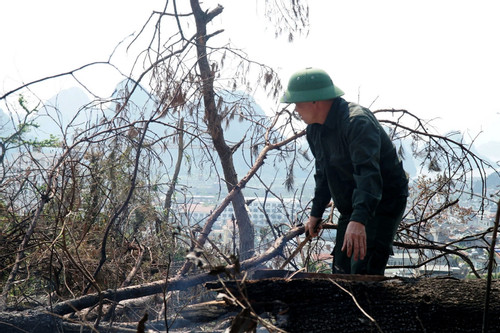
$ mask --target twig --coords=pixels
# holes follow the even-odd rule
[[[491,290],[491,286],[492,274],[495,252],[495,247],[500,217],[500,199],[497,204],[497,209],[492,237],[489,254],[488,267],[487,284],[486,291],[485,304],[483,316],[483,322],[482,331],[483,333],[487,331],[487,323],[489,306]]]
[[[26,83],[8,92],[1,96],[0,95],[0,100],[4,99],[10,95],[18,91],[35,84],[46,81],[56,78],[65,76],[72,75],[76,72],[86,68],[94,65],[98,65],[102,64],[111,66],[117,68],[109,62],[99,61],[98,62],[94,62],[86,64],[70,71],[62,73],[49,76]]]
[[[313,237],[311,237],[306,231],[306,237],[292,253],[285,261],[281,266],[280,269],[284,269],[290,262],[302,249],[308,241],[311,241]],[[321,228],[326,229],[337,229],[337,225],[334,225],[326,222],[331,220],[331,214],[330,214],[328,219],[324,220],[317,224],[318,225],[314,228],[317,229],[321,226]],[[328,204],[330,205],[328,206],[332,208],[331,210],[333,213],[333,207],[334,209],[333,203]]]
[[[299,245],[291,254],[280,267],[280,269],[284,269],[290,262],[302,249],[312,238],[311,236],[307,236]]]
[[[168,257],[167,269],[166,273],[165,284],[163,290],[163,296],[164,316],[166,332],[167,333],[169,332],[169,328],[168,324],[167,315],[168,310],[167,297],[168,279],[170,274],[171,256],[169,252]]]
[[[337,286],[337,287],[349,295],[353,300],[355,304],[358,308],[377,328],[379,332],[383,333],[382,329],[380,327],[374,318],[369,315],[359,304],[357,301],[357,300],[354,295],[344,288],[338,284],[338,283],[331,279],[328,280]]]

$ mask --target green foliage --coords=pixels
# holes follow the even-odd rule
[[[42,140],[34,139],[22,140],[21,144],[25,145],[30,146],[37,149],[44,148],[54,148],[60,146],[60,142],[58,138],[50,133],[50,138],[48,139]]]
[[[30,109],[27,104],[27,102],[23,95],[20,95],[17,102],[24,112],[25,115],[22,121],[17,125],[14,133],[8,136],[0,136],[0,140],[4,146],[29,146],[38,149],[43,148],[56,147],[60,146],[59,139],[51,133],[49,139],[40,140],[36,138],[32,139],[27,139],[25,136],[33,129],[39,128],[39,125],[35,121],[35,116],[38,112],[37,108]]]
[[[310,272],[315,272],[329,274],[332,274],[331,265],[323,261],[309,261],[308,264],[307,271]]]

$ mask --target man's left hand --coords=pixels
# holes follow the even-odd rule
[[[363,260],[365,257],[367,248],[366,241],[366,234],[365,227],[362,223],[354,221],[350,221],[348,225],[345,233],[344,240],[341,251],[347,251],[347,256],[350,258],[354,254],[354,260]]]

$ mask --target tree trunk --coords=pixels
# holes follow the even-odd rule
[[[276,322],[282,323],[279,327],[289,332],[452,332],[481,332],[485,305],[486,280],[460,280],[449,278],[432,278],[410,279],[374,277],[371,282],[369,276],[351,276],[319,274],[313,274],[311,278],[289,279],[268,279],[248,281],[244,284],[246,295],[242,299],[251,300],[252,308],[262,312],[276,311],[275,316]],[[487,314],[488,326],[485,332],[497,332],[500,325],[500,280],[493,283],[490,305]],[[237,284],[225,282],[225,286],[235,295],[239,295]],[[206,286],[211,289],[227,290],[218,283],[211,283]]]
[[[169,219],[172,201],[172,197],[176,187],[181,167],[184,154],[184,118],[181,118],[179,122],[178,135],[178,150],[177,161],[175,167],[174,172],[171,183],[167,192],[164,203],[164,210],[166,215],[165,218],[164,223],[169,224]],[[160,230],[161,225],[157,225],[157,234]]]
[[[206,13],[200,7],[199,0],[191,0],[191,5],[195,18],[197,29],[196,45],[198,58],[198,65],[202,81],[202,89],[205,111],[205,116],[204,120],[206,123],[216,151],[220,159],[228,191],[229,193],[235,187],[238,182],[238,178],[235,170],[232,156],[233,152],[224,139],[224,134],[221,123],[222,121],[215,102],[215,96],[213,84],[215,73],[211,70],[207,56],[206,45],[208,37],[206,27],[209,22],[222,11],[222,7],[218,7],[213,11]],[[240,238],[239,255],[242,260],[252,257],[254,250],[254,228],[246,211],[244,195],[239,190],[232,199],[232,203],[237,222]]]

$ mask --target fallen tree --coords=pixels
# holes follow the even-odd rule
[[[483,325],[484,301],[486,290],[486,281],[478,279],[470,280],[462,280],[450,278],[386,278],[363,276],[349,276],[322,274],[306,274],[299,278],[271,278],[242,282],[209,283],[207,288],[236,296],[254,312],[250,319],[257,320],[257,315],[271,313],[279,328],[290,332],[481,332]],[[500,325],[500,281],[496,280],[492,283],[491,300],[487,314],[488,324],[483,332],[497,332]],[[196,318],[188,307],[184,312],[185,316],[192,319]],[[265,276],[270,276],[270,271]],[[244,290],[244,295],[239,291]]]
[[[251,309],[247,316],[258,325],[259,317],[266,316],[272,318],[267,320],[286,332],[378,332],[481,332],[486,283],[483,279],[463,280],[448,278],[421,278],[417,279],[349,276],[322,274],[298,274],[291,278],[283,277],[283,271],[269,271],[255,276],[266,278],[244,281],[215,281],[206,284],[207,289],[231,295],[239,300],[242,307],[226,301],[216,301],[188,307],[181,312],[182,316],[194,326],[202,325],[208,321],[227,320],[229,312],[234,319],[246,309]],[[50,314],[47,308],[20,312],[4,312],[0,314],[0,332],[52,332],[61,327],[65,332],[97,331],[91,323],[84,323],[62,316],[62,313],[71,311],[72,306],[85,306],[92,303],[90,299],[98,295],[90,295],[81,299],[55,306]],[[495,332],[500,325],[500,281],[495,280],[491,287],[491,300],[487,314],[489,327],[483,332]],[[125,295],[131,296],[136,292],[159,292],[159,283],[114,292],[107,291],[105,296],[112,297],[116,301]],[[214,281],[218,278],[207,274],[184,279],[183,283],[170,281],[170,288],[185,288],[188,282]],[[113,332],[125,332],[133,330],[137,324],[113,324]],[[165,329],[165,323],[146,322],[146,328],[161,325]]]

